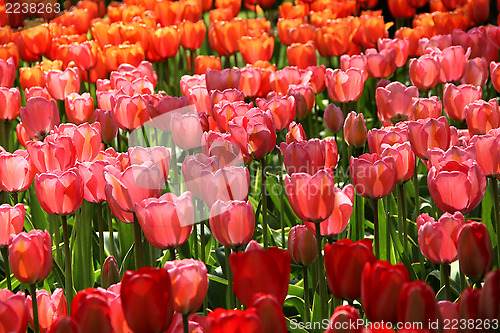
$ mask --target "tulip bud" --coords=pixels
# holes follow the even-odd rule
[[[342,130],[344,122],[344,118],[342,110],[334,104],[330,103],[326,108],[324,112],[323,122],[324,122],[326,128],[331,132],[335,134],[340,132]]]
[[[491,240],[489,232],[484,223],[468,221],[462,228],[458,236],[457,250],[461,271],[473,280],[479,279],[492,269],[494,258]]]
[[[316,260],[317,254],[316,238],[314,234],[308,230],[305,225],[295,225],[290,231],[288,237],[288,251],[293,261],[301,265],[309,265]]]
[[[121,278],[120,277],[119,268],[115,258],[111,255],[112,256],[107,257],[104,262],[102,267],[101,272],[102,287],[106,289],[110,286],[119,282],[120,282]]]
[[[347,143],[348,144],[357,148],[362,147],[366,143],[367,135],[367,130],[363,113],[357,114],[352,110],[346,117],[343,129],[344,129],[344,138]]]

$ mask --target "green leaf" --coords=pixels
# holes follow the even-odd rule
[[[295,308],[298,313],[300,314],[300,318],[305,318],[304,313],[305,304],[303,299],[299,297],[295,296],[287,296],[285,300],[284,307],[290,307]]]
[[[488,182],[488,187],[482,200],[481,205],[481,220],[486,226],[491,236],[492,246],[495,247],[497,242],[497,238],[493,236],[496,235],[495,230],[492,219],[492,213],[495,214],[493,209],[494,205],[492,191],[492,186],[493,184],[490,179]]]
[[[47,214],[41,207],[39,203],[34,189],[34,184],[28,189],[29,197],[29,209],[31,217],[31,220],[28,220],[34,228],[42,230],[48,229],[48,221]],[[26,226],[30,228],[30,225]]]

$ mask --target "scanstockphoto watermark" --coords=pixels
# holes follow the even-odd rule
[[[329,329],[334,330],[357,330],[362,328],[375,329],[395,329],[399,330],[404,329],[424,329],[424,322],[403,322],[393,323],[381,321],[382,322],[371,322],[365,319],[359,319],[355,321],[342,321],[332,322],[328,319],[324,319],[320,321],[305,322],[300,322],[293,318],[290,322],[290,329],[320,330],[325,330]],[[439,322],[429,322],[427,326],[431,327],[434,323],[437,329]]]

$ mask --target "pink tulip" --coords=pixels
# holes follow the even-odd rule
[[[342,55],[340,58],[340,65],[341,69],[345,72],[346,71],[350,68],[358,68],[359,70],[363,70],[364,74],[364,78],[365,82],[366,80],[369,76],[367,71],[366,70],[366,58],[364,54],[360,54],[358,55],[351,55],[353,56],[346,55]]]
[[[95,122],[101,123],[101,136],[103,141],[108,143],[115,139],[118,133],[118,126],[115,119],[113,112],[109,110],[97,109],[94,112],[94,118]]]
[[[23,229],[24,225],[25,213],[25,208],[23,204],[17,204],[13,207],[7,204],[2,204],[0,207],[0,246],[4,246],[8,245],[9,237],[11,235],[16,235],[20,233]]]
[[[104,169],[107,165],[111,165],[108,161],[102,160],[96,160],[98,161],[77,163],[77,167],[79,171],[83,181],[84,187],[84,199],[90,202],[98,203],[106,200],[105,192],[105,188]]]
[[[350,172],[352,181],[357,193],[363,197],[379,199],[390,194],[394,188],[396,183],[396,169],[393,157],[389,156],[383,157],[377,154],[364,154],[357,158],[351,157],[350,164]]]
[[[16,119],[20,112],[21,104],[21,96],[18,88],[10,88],[0,87],[0,119],[7,120],[11,120]]]
[[[9,88],[13,85],[15,77],[16,69],[17,66],[14,60],[15,59],[11,57],[6,60],[2,59],[0,59],[0,87],[5,87]]]
[[[67,307],[63,289],[57,287],[51,295],[49,291],[42,289],[36,291],[36,298],[38,309],[38,322],[41,333],[45,333],[58,318],[67,315]],[[32,300],[32,296],[28,295],[26,298],[26,306],[28,313],[28,318],[32,328],[34,326]]]
[[[59,125],[60,121],[59,114],[55,100],[48,100],[42,97],[33,97],[26,102],[26,107],[21,107],[20,112],[20,117],[27,134],[31,139],[41,139],[47,135],[52,130],[55,125]]]
[[[34,177],[35,169],[31,161],[29,154],[24,150],[17,150],[13,153],[4,152],[0,153],[0,190],[11,193],[16,192],[22,192],[28,189],[32,184]]]
[[[363,91],[365,79],[364,78],[364,71],[356,68],[348,68],[345,72],[340,69],[334,69],[336,70],[328,69],[326,70],[325,79],[326,84],[330,98],[335,101],[344,103],[346,102],[357,101],[360,97]]]
[[[477,86],[484,86],[488,78],[488,63],[484,57],[477,57],[467,61],[466,67],[463,75],[460,79],[461,84],[471,84]]]
[[[257,100],[257,105],[263,110],[270,115],[273,120],[277,130],[282,130],[288,127],[295,117],[296,113],[296,100],[291,96],[277,96],[268,100]]]
[[[466,116],[465,109],[469,104],[480,99],[481,97],[482,91],[481,87],[477,87],[472,85],[461,85],[457,87],[450,83],[446,83],[443,92],[443,98],[444,108],[447,115],[452,119],[459,121],[465,120]]]
[[[202,189],[205,185],[204,177],[201,176],[202,170],[206,170],[213,174],[217,169],[217,160],[216,156],[210,157],[202,153],[199,153],[194,155],[188,155],[185,159],[182,165],[182,171],[187,189],[191,192],[194,198],[198,198],[202,197],[203,193]]]
[[[439,80],[439,76],[440,70],[439,64],[433,56],[427,54],[410,60],[409,71],[410,79],[412,83],[416,87],[421,90],[427,90],[431,88],[435,87]]]
[[[304,172],[312,175],[321,169],[328,168],[335,169],[338,159],[337,145],[332,138],[325,138],[324,140],[314,139],[306,141],[293,142],[289,144],[285,143],[281,143],[280,149],[284,157],[284,163],[288,174],[292,174],[298,172]]]
[[[344,138],[348,145],[350,145],[356,148],[362,147],[366,143],[367,137],[367,130],[365,122],[363,113],[356,114],[356,112],[352,111],[347,115],[344,124]]]
[[[26,147],[33,164],[38,173],[45,172],[49,172],[57,170],[66,170],[75,166],[76,162],[76,149],[72,139],[67,136],[61,136],[49,135],[43,142],[37,141],[30,141],[26,143]]]
[[[78,126],[67,123],[68,124],[63,124],[54,129],[54,133],[61,136],[69,136],[72,140],[75,147],[77,159],[80,162],[91,161],[95,159],[102,148],[101,137],[101,128],[100,123],[92,123],[94,124],[84,123]]]
[[[188,150],[197,148],[201,146],[201,139],[203,132],[202,126],[200,122],[200,119],[197,114],[193,113],[179,114],[181,113],[176,113],[172,115],[170,127],[173,140],[176,145],[183,150]],[[190,135],[186,135],[187,132]]]
[[[210,92],[214,90],[224,91],[226,89],[232,89],[230,88],[238,89],[239,85],[241,73],[239,68],[235,68],[233,69],[229,68],[220,71],[216,70],[207,69],[206,74],[206,86],[208,91]]]
[[[255,213],[252,205],[248,200],[247,202],[234,200],[226,201],[217,200],[211,207],[209,221],[211,230],[215,239],[224,246],[235,247],[245,245],[250,241],[253,235],[255,227]]]
[[[165,96],[161,96],[157,100],[153,99],[149,101],[147,110],[150,117],[154,126],[159,129],[163,131],[170,131],[170,126],[171,118],[172,114],[176,113],[181,112],[189,106],[189,101],[188,97],[184,96],[180,97],[172,97],[167,95]]]
[[[53,98],[59,100],[63,100],[72,93],[77,93],[80,89],[80,79],[76,68],[67,67],[64,71],[58,70],[49,70],[46,74],[45,80],[47,89]]]
[[[442,104],[440,99],[436,96],[432,96],[429,98],[413,98],[411,107],[412,115],[412,119],[414,120],[430,118],[439,118],[442,114]]]
[[[444,116],[437,119],[430,118],[426,119],[420,119],[416,121],[412,121],[408,123],[408,132],[409,138],[413,151],[420,159],[428,159],[428,151],[434,148],[439,148],[445,150],[450,146],[450,127],[447,119]]]
[[[287,246],[291,259],[296,263],[302,265],[309,265],[313,263],[316,259],[318,254],[317,249],[316,242],[316,238],[313,232],[309,231],[305,225],[296,225],[291,228],[288,237],[288,242]],[[315,224],[310,222],[308,223]]]
[[[403,121],[407,120],[411,117],[412,113],[411,111],[412,99],[418,97],[418,92],[417,88],[412,86],[408,87],[397,81],[382,88],[382,87],[377,88],[375,96],[376,97],[377,111],[378,116],[381,122],[387,122],[396,123],[399,121]]]
[[[396,49],[396,55],[395,62],[397,67],[399,68],[405,65],[408,57],[409,46],[409,42],[405,39],[396,38],[392,39],[388,38],[384,38],[377,41],[377,47],[379,51],[386,49]]]
[[[395,165],[396,173],[396,183],[404,183],[408,181],[413,176],[415,165],[415,155],[412,150],[409,142],[406,142],[402,144],[397,143],[391,146],[391,145],[382,144],[383,150],[381,156],[384,157],[389,156],[393,157]]]
[[[465,107],[465,111],[467,126],[471,134],[481,135],[485,134],[492,129],[500,127],[500,112],[498,102],[495,97],[487,102],[483,100],[478,100],[469,104]]]
[[[5,332],[22,333],[26,332],[28,328],[28,319],[25,302],[25,294],[19,291],[15,294],[11,291],[7,289],[0,289],[0,329]]]
[[[115,117],[116,122],[119,128],[131,131],[140,127],[149,119],[149,115],[147,111],[147,102],[146,98],[142,95],[137,94],[131,97],[124,95],[118,96],[113,107],[113,113]]]
[[[394,126],[389,126],[387,127],[383,127],[379,129],[375,128],[371,129],[367,134],[367,140],[370,152],[373,153],[381,154],[383,150],[382,144],[386,144],[391,146],[397,143],[401,144],[408,141],[408,134],[406,130],[400,127]]]
[[[440,74],[439,79],[442,83],[454,81],[458,80],[463,75],[468,59],[470,55],[470,49],[466,54],[462,47],[458,46],[451,46],[441,50],[434,48],[431,51],[427,50],[427,52],[432,56],[439,62],[440,66]]]
[[[250,175],[248,169],[244,167],[239,167],[231,166],[229,167],[225,167],[214,172],[207,170],[202,170],[200,174],[205,180],[202,189],[204,200],[208,207],[211,207],[219,199],[223,201],[235,200],[246,201],[248,196],[250,181]]]
[[[170,168],[170,163],[171,159],[170,150],[162,146],[149,147],[145,148],[138,146],[128,149],[128,154],[130,161],[130,165],[140,165],[148,161],[149,161],[158,166],[162,173],[163,179],[167,180]]]
[[[365,51],[366,63],[366,70],[371,78],[386,78],[393,74],[396,69],[396,65],[395,61],[396,57],[396,50],[392,49],[388,49],[378,52],[374,49],[369,49]]]
[[[89,93],[84,93],[80,96],[77,92],[69,94],[65,98],[65,109],[69,120],[73,123],[77,125],[87,122],[89,122],[92,120],[94,112],[94,103],[92,98]]]

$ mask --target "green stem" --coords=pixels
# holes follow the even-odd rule
[[[205,249],[206,245],[205,232],[205,221],[206,220],[202,219],[203,215],[203,201],[199,199],[198,204],[199,213],[200,221],[200,233],[201,253],[201,261],[205,263],[206,261],[206,253]]]
[[[234,309],[235,305],[234,304],[233,280],[233,278],[232,273],[229,262],[229,258],[231,253],[231,249],[229,247],[225,246],[224,248],[225,252],[226,270],[227,279],[228,283],[227,288],[227,308],[230,309]]]
[[[1,248],[1,252],[3,257],[4,263],[5,277],[6,275],[7,285],[8,289],[12,291],[11,276],[9,275],[11,275],[9,263],[9,257],[8,246],[2,246]]]
[[[280,200],[280,212],[279,212],[281,228],[282,248],[284,250],[286,249],[285,238],[285,229],[284,208],[285,203],[284,198],[285,195],[284,190],[284,175],[283,158],[283,154],[280,152],[278,152],[279,162],[278,162],[280,170],[279,175],[279,183],[281,187]]]
[[[316,223],[315,228],[316,226],[316,239],[318,254],[317,260],[318,270],[319,289],[320,301],[320,309],[321,319],[325,319],[329,318],[327,312],[327,305],[326,290],[325,281],[324,264],[322,252],[322,238],[319,223]]]
[[[108,205],[107,212],[108,225],[109,233],[109,239],[111,250],[111,254],[116,258],[117,258],[117,254],[115,249],[114,236],[114,231],[112,218],[110,210]]]
[[[173,193],[178,193],[179,191],[179,178],[178,180],[179,174],[177,162],[176,146],[173,140],[171,140],[171,145],[170,149],[171,153],[171,166],[173,175],[172,180],[172,187],[171,189],[175,192]]]
[[[441,281],[442,287],[444,284],[445,290],[446,300],[451,301],[452,301],[451,297],[450,278],[450,273],[451,269],[450,264],[446,263],[444,263],[440,265],[441,270]]]
[[[496,225],[497,245],[497,267],[500,267],[500,206],[499,201],[498,186],[498,182],[496,178],[495,177],[491,177],[490,179],[493,197],[494,199],[495,221]]]
[[[33,329],[35,333],[39,333],[40,329],[39,328],[38,311],[38,307],[36,293],[36,285],[31,283],[30,288],[32,299],[33,319],[34,325]]]
[[[380,241],[379,228],[378,207],[378,199],[374,198],[372,199],[373,207],[374,228],[374,237],[375,255],[377,259],[380,259]]]
[[[8,153],[9,151],[9,132],[10,134],[9,127],[9,121],[7,120],[1,120],[2,126],[1,125],[4,136],[3,141],[3,147]]]
[[[182,314],[183,330],[184,333],[189,333],[189,322],[188,318],[189,318],[188,314]]]
[[[398,187],[399,194],[398,197],[398,207],[400,218],[401,223],[399,232],[402,233],[402,241],[404,252],[404,253],[408,254],[408,238],[407,231],[406,210],[405,193],[404,188],[404,184],[399,184]]]
[[[134,231],[135,255],[136,271],[144,266],[143,256],[142,239],[142,231],[139,223],[135,214],[134,215]]]
[[[100,202],[98,203],[97,204],[97,218],[98,222],[99,242],[100,263],[101,265],[103,264],[105,259],[104,240],[104,232],[102,212],[102,203]]]
[[[63,233],[64,246],[65,258],[65,288],[67,304],[69,309],[71,305],[73,295],[72,274],[72,267],[71,258],[70,245],[68,227],[67,222],[67,218],[66,214],[61,216],[62,221]]]
[[[306,323],[310,321],[310,305],[309,294],[308,275],[307,266],[303,265],[302,268],[304,286],[303,284],[304,310],[304,317],[303,322]]]
[[[356,207],[356,232],[357,230],[356,240],[360,240],[364,239],[364,218],[362,215],[362,210],[364,202],[364,198],[358,194],[357,193],[355,197],[356,203],[355,201]]]
[[[416,159],[415,166],[415,168],[413,176],[413,180],[415,196],[415,214],[414,218],[418,217],[420,214],[420,199],[419,192],[418,173],[418,168],[419,162],[418,164],[418,159]]]
[[[165,89],[168,95],[169,94],[173,94],[172,91],[170,83],[170,75],[169,62],[169,58],[166,58],[164,64],[163,62],[163,67],[165,75]]]
[[[264,249],[268,250],[268,239],[267,212],[267,201],[266,178],[266,161],[264,156],[260,161],[261,163],[261,183],[262,205],[262,219],[263,239]]]

